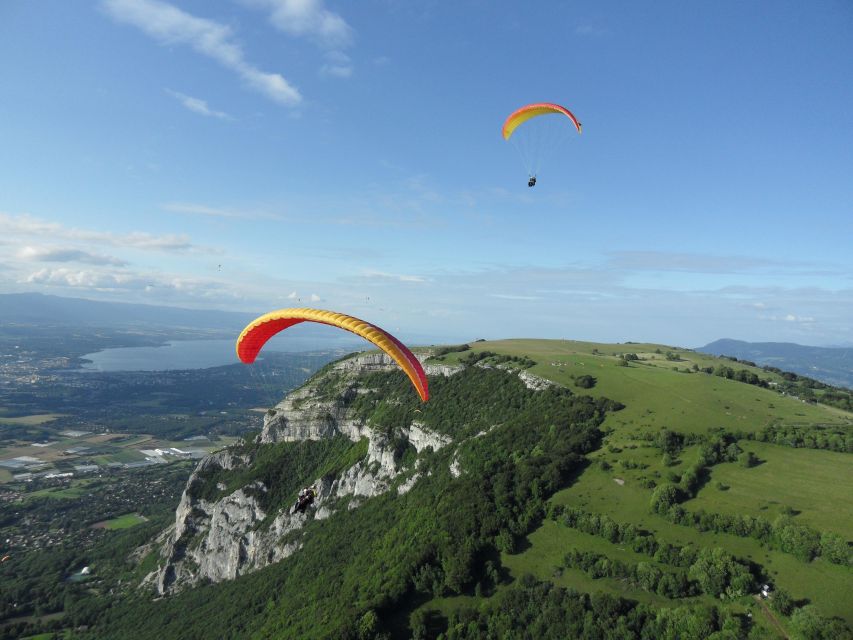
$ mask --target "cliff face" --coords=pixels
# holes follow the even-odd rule
[[[299,531],[310,518],[327,519],[343,504],[355,509],[363,500],[390,490],[396,479],[405,473],[411,474],[396,485],[399,493],[407,492],[418,479],[417,472],[399,470],[395,458],[401,439],[419,452],[430,446],[436,450],[450,443],[450,438],[429,431],[416,422],[396,427],[394,443],[385,435],[371,431],[347,406],[355,394],[365,391],[355,383],[358,376],[368,372],[394,369],[396,365],[385,354],[363,354],[338,363],[300,389],[290,394],[265,417],[264,428],[256,441],[262,446],[280,442],[323,439],[342,435],[355,442],[367,438],[367,456],[336,475],[317,478],[318,495],[313,508],[305,514],[292,514],[288,508],[273,514],[264,513],[257,497],[271,489],[257,480],[214,501],[196,497],[192,487],[204,477],[221,470],[233,471],[250,468],[253,462],[250,456],[224,450],[202,459],[190,478],[176,512],[175,524],[161,548],[161,563],[157,570],[148,575],[143,584],[154,584],[159,594],[167,594],[206,579],[215,582],[234,578],[280,560],[298,551],[301,545]],[[446,366],[427,366],[428,375],[452,375],[461,368]]]

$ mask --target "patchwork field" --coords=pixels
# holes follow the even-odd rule
[[[161,458],[169,460],[179,455],[174,452],[160,456],[153,456],[142,452],[147,451],[178,449],[196,456],[222,448],[235,441],[234,437],[217,437],[213,439],[172,441],[145,435],[85,433],[71,437],[57,433],[47,441],[36,443],[16,441],[7,441],[0,448],[0,482],[14,481],[14,476],[24,473],[83,473],[93,471],[74,468],[78,466],[96,465],[100,467],[138,463]]]
[[[61,417],[65,414],[51,413],[39,414],[15,417],[0,417],[0,425],[13,425],[36,426],[48,423]]]
[[[92,525],[93,528],[101,528],[110,530],[114,530],[130,528],[146,521],[146,518],[136,513],[128,513],[109,520],[99,522]]]

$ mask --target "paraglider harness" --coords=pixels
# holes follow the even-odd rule
[[[535,186],[536,182],[536,177],[534,176],[530,176],[528,183],[528,187],[532,187]]]
[[[304,513],[308,506],[309,506],[314,502],[316,495],[316,491],[314,487],[310,487],[302,490],[299,494],[299,496],[293,508],[293,513]]]

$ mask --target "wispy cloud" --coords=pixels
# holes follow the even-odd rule
[[[583,37],[600,37],[609,33],[610,30],[587,23],[576,26],[574,31],[575,35]]]
[[[657,251],[614,251],[608,253],[610,266],[618,269],[642,271],[664,271],[721,274],[739,273],[770,269],[789,272],[793,269],[814,268],[812,264],[787,260],[777,260],[758,257],[737,255],[719,255]]]
[[[520,295],[506,294],[487,294],[491,297],[508,300],[527,301],[539,300],[543,297],[539,296]]]
[[[205,100],[197,98],[178,92],[166,89],[167,92],[178,100],[183,106],[189,110],[204,116],[222,119],[232,119],[229,115],[223,112],[215,110],[210,108]]]
[[[388,280],[392,280],[400,282],[413,283],[423,283],[429,280],[425,277],[416,275],[396,274],[375,270],[365,270],[362,274],[363,277],[373,279]]]
[[[320,69],[321,74],[327,76],[331,76],[343,78],[347,78],[352,76],[353,70],[352,62],[349,56],[338,50],[326,52],[325,57],[326,62]]]
[[[71,248],[58,248],[25,246],[17,252],[17,257],[23,260],[43,262],[73,262],[96,265],[126,266],[127,262],[114,257]]]
[[[326,47],[337,48],[348,46],[353,41],[353,30],[341,16],[325,8],[323,0],[241,0],[244,5],[268,10],[270,22],[278,29],[292,36],[305,36]]]
[[[156,0],[104,0],[102,5],[110,16],[118,22],[131,25],[165,45],[187,45],[197,52],[214,60],[226,68],[236,73],[249,87],[286,106],[296,106],[303,100],[300,92],[279,74],[262,71],[247,61],[242,49],[236,41],[230,27],[211,20],[194,16],[170,4]]]
[[[353,73],[352,59],[342,50],[353,44],[354,31],[340,15],[325,8],[324,0],[241,0],[243,5],[260,9],[268,12],[270,23],[277,29],[290,36],[307,38],[327,50],[320,71],[321,76],[339,78],[350,78]]]
[[[162,209],[168,211],[181,214],[214,218],[254,220],[283,220],[286,218],[273,213],[258,211],[238,211],[226,209],[195,203],[169,202],[161,205]]]
[[[183,304],[191,300],[215,300],[219,302],[230,299],[238,299],[242,296],[239,291],[215,280],[165,274],[148,273],[123,269],[106,271],[99,269],[77,269],[62,267],[60,268],[43,268],[25,275],[20,279],[19,283],[32,287],[73,289],[77,292],[95,292],[113,294],[121,296],[132,295],[165,302],[176,301]]]
[[[65,267],[59,268],[44,268],[28,274],[23,281],[29,284],[47,285],[85,289],[108,290],[142,290],[150,285],[151,279],[128,273],[107,272],[88,269],[73,269]]]
[[[58,223],[45,221],[26,215],[14,216],[0,212],[0,234],[10,236],[15,235],[21,237],[36,237],[40,241],[47,239],[52,241],[61,240],[75,241],[148,251],[182,252],[200,248],[193,245],[187,236],[170,234],[157,235],[141,232],[123,234],[66,227]]]

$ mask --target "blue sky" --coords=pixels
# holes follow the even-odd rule
[[[0,292],[38,291],[60,295],[203,308],[263,311],[285,306],[313,306],[347,312],[396,331],[403,340],[541,337],[611,341],[646,340],[693,347],[721,337],[824,345],[853,343],[853,6],[848,2],[587,2],[248,0],[201,1],[117,0],[62,2],[6,0],[0,8]],[[514,145],[500,138],[501,122],[516,107],[539,100],[564,104],[583,122],[585,132],[568,136],[545,163],[532,190]]]

